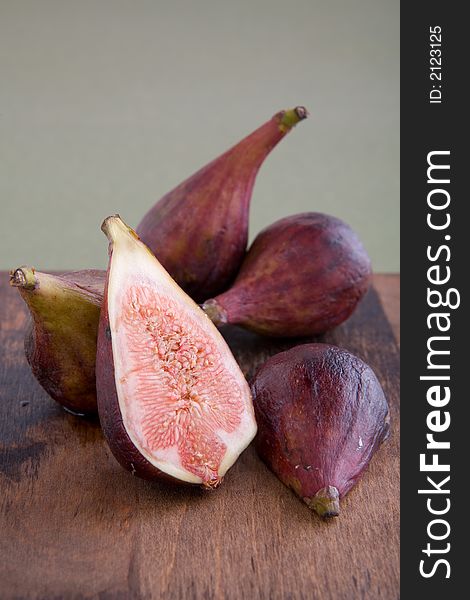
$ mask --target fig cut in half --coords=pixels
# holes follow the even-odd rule
[[[226,343],[215,327],[198,306],[182,291],[136,234],[117,215],[104,220],[102,228],[109,240],[109,263],[99,327],[97,357],[97,385],[98,409],[103,430],[112,451],[119,462],[134,474],[148,479],[159,478],[177,480],[210,488],[217,487],[226,472],[254,437],[256,428],[250,389]]]

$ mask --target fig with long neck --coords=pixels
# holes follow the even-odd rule
[[[258,453],[280,480],[289,487],[312,509],[325,518],[339,516],[340,500],[350,491],[366,468],[375,452],[389,434],[389,410],[383,391],[372,369],[361,360],[344,349],[324,344],[305,344],[271,357],[258,371],[252,384],[256,416],[259,428],[256,443]]]
[[[250,390],[224,339],[199,307],[177,285],[150,251],[117,215],[104,220],[102,228],[109,240],[109,264],[99,325],[96,374],[100,421],[111,450],[123,467],[144,478],[165,478],[212,488],[218,485],[226,472],[256,434],[256,427]]]
[[[136,230],[141,239],[154,253],[164,267],[181,287],[196,301],[202,301],[226,289],[234,278],[243,259],[247,247],[249,206],[257,173],[264,160],[281,139],[290,131],[295,124],[308,116],[305,107],[297,108],[279,112],[268,121],[229,150],[198,171],[160,199],[143,218]]]
[[[104,286],[105,272],[94,270],[79,271],[56,275],[39,272],[30,267],[20,267],[10,274],[10,284],[18,289],[30,312],[31,318],[25,337],[25,353],[34,375],[50,396],[70,411],[79,414],[96,413],[95,362],[98,324]]]
[[[235,281],[229,290],[205,302],[202,307],[216,325],[235,324],[263,335],[283,337],[306,336],[320,334],[338,325],[349,317],[368,288],[371,272],[370,260],[360,240],[350,227],[340,220],[324,214],[311,212],[298,214],[281,219],[259,233],[249,250]]]

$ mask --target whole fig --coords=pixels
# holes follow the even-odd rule
[[[269,153],[299,121],[307,117],[307,110],[301,106],[289,110],[281,111],[233,147],[198,171],[160,199],[146,214],[136,229],[141,239],[154,253],[162,265],[185,291],[198,302],[202,301],[226,289],[235,277],[245,254],[247,244],[249,207],[257,172]]]
[[[283,218],[265,229],[256,237],[246,256],[236,280],[228,291],[206,301],[203,305],[203,309],[216,325],[235,324],[264,335],[284,337],[308,336],[322,333],[338,325],[349,317],[368,288],[371,272],[370,260],[360,240],[350,227],[337,218],[320,213],[308,212]]]
[[[272,357],[259,369],[252,383],[252,388],[258,431],[255,442],[258,453],[279,479],[291,489],[323,518],[339,515],[339,501],[354,485],[368,464],[376,450],[389,435],[389,410],[382,388],[371,368],[361,360],[346,350],[326,344],[308,344],[295,347]]]
[[[93,413],[97,411],[95,376],[95,364],[98,324],[106,271],[92,270],[77,271],[56,275],[39,272],[30,267],[21,267],[10,273],[10,284],[18,289],[30,312],[31,318],[25,337],[25,354],[35,377],[50,396],[70,411],[77,414]]]

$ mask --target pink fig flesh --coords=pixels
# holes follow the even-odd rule
[[[277,337],[294,337],[320,334],[335,327],[349,317],[368,288],[371,274],[370,260],[360,240],[350,227],[337,218],[323,214],[310,212],[294,215],[280,220],[263,230],[255,239],[246,256],[236,280],[228,291],[205,302],[202,307],[215,324],[236,324],[260,334]]]
[[[82,415],[96,413],[97,409],[95,377],[95,364],[98,324],[105,277],[105,271],[91,270],[69,272],[58,275],[39,272],[30,267],[20,267],[10,274],[10,284],[18,289],[30,312],[31,318],[25,337],[25,354],[35,377],[50,396],[71,412]]]
[[[280,112],[229,150],[201,169],[164,196],[151,208],[141,221],[136,230],[141,239],[154,253],[164,267],[181,287],[198,302],[202,301],[225,290],[235,277],[245,254],[247,244],[249,207],[256,176],[260,167],[270,152],[298,121],[306,118],[307,112],[302,106],[297,108]]]
[[[110,257],[99,327],[96,370],[99,416],[105,436],[113,453],[122,466],[144,479],[162,478],[214,488],[218,486],[226,472],[254,437],[256,428],[250,390],[228,347],[220,334],[203,312],[176,284],[150,251],[117,215],[105,220],[102,228],[110,242]]]
[[[325,344],[304,344],[273,356],[259,369],[251,386],[254,400],[258,431],[255,444],[259,455],[283,483],[289,487],[323,518],[339,515],[339,501],[356,483],[379,446],[389,436],[389,410],[383,391],[372,369],[360,359],[343,349]]]

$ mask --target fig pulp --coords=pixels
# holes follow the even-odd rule
[[[200,302],[225,290],[233,280],[243,259],[247,245],[249,206],[257,172],[268,154],[296,123],[307,116],[306,108],[299,107],[279,112],[267,122],[222,155],[201,169],[164,196],[146,214],[136,230],[141,239],[155,254],[160,262],[175,280],[191,297]]]
[[[258,430],[256,445],[259,455],[279,478],[323,518],[339,515],[339,500],[351,489],[367,466],[374,453],[389,434],[389,418],[388,407],[382,388],[371,368],[361,360],[344,349],[325,344],[308,344],[295,347],[270,358],[256,373],[252,387]]]
[[[96,371],[99,415],[103,430],[112,451],[119,462],[134,474],[146,478],[166,478],[216,488],[228,469],[254,437],[256,429],[250,390],[227,345],[215,327],[201,310],[177,285],[150,251],[117,215],[104,220],[102,228],[109,240],[110,257],[99,327]]]
[[[267,336],[292,337],[320,334],[338,325],[349,317],[368,288],[371,272],[370,259],[357,236],[348,225],[336,218],[323,214],[310,212],[299,214],[281,219],[265,229],[257,236],[249,250],[234,284],[228,291],[205,302],[202,307],[216,325],[235,324]]]
[[[50,396],[70,411],[77,414],[93,413],[97,410],[95,376],[95,364],[98,324],[106,272],[93,270],[70,272],[60,275],[42,273],[30,267],[20,267],[10,274],[10,284],[18,289],[30,312],[31,318],[25,337],[25,349],[26,357],[36,378]]]

